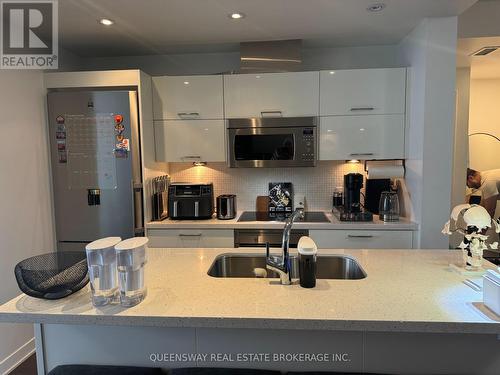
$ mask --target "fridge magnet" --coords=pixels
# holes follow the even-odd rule
[[[116,135],[116,139],[118,142],[122,142],[124,139],[124,135],[122,134],[118,134]]]
[[[67,163],[67,152],[65,151],[58,151],[58,159],[59,163]]]
[[[116,144],[114,152],[115,158],[126,158],[128,157],[128,153],[130,149],[129,139],[125,138],[123,138],[120,142]]]
[[[115,124],[121,124],[123,121],[123,116],[119,114],[117,114],[114,116]]]
[[[64,131],[59,131],[57,132],[56,133],[56,139],[61,140],[66,139],[66,132]]]
[[[66,149],[66,144],[65,140],[58,140],[57,143],[57,149],[60,151],[65,151]]]
[[[120,142],[116,144],[116,149],[123,149],[127,151],[130,151],[129,139],[125,138],[123,138]]]
[[[128,151],[124,149],[116,148],[114,151],[115,158],[128,158]]]
[[[115,133],[118,134],[122,134],[124,130],[124,125],[122,124],[116,124],[114,128],[115,128]]]
[[[56,123],[59,124],[64,124],[65,122],[65,120],[63,116],[60,115],[56,117]]]

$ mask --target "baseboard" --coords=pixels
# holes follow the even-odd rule
[[[34,338],[30,339],[30,340],[20,347],[6,358],[0,362],[0,375],[7,375],[12,371],[24,361],[31,355],[35,352],[35,342]]]

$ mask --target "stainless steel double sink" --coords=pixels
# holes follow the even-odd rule
[[[219,255],[214,261],[208,271],[209,276],[221,278],[279,278],[278,274],[272,271],[266,269],[266,256],[257,254],[228,253]],[[348,279],[353,280],[366,278],[367,274],[355,259],[348,256],[336,255],[321,255],[317,257],[317,279]],[[298,259],[296,256],[291,256],[291,278],[299,278]]]

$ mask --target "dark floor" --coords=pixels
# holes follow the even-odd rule
[[[22,363],[9,374],[10,375],[37,375],[36,356],[36,354],[34,354],[29,357]]]

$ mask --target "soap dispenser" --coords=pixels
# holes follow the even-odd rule
[[[298,248],[299,258],[299,268],[300,286],[304,288],[314,288],[316,284],[316,266],[317,246],[311,238],[307,236],[302,236],[299,240],[297,248]]]

